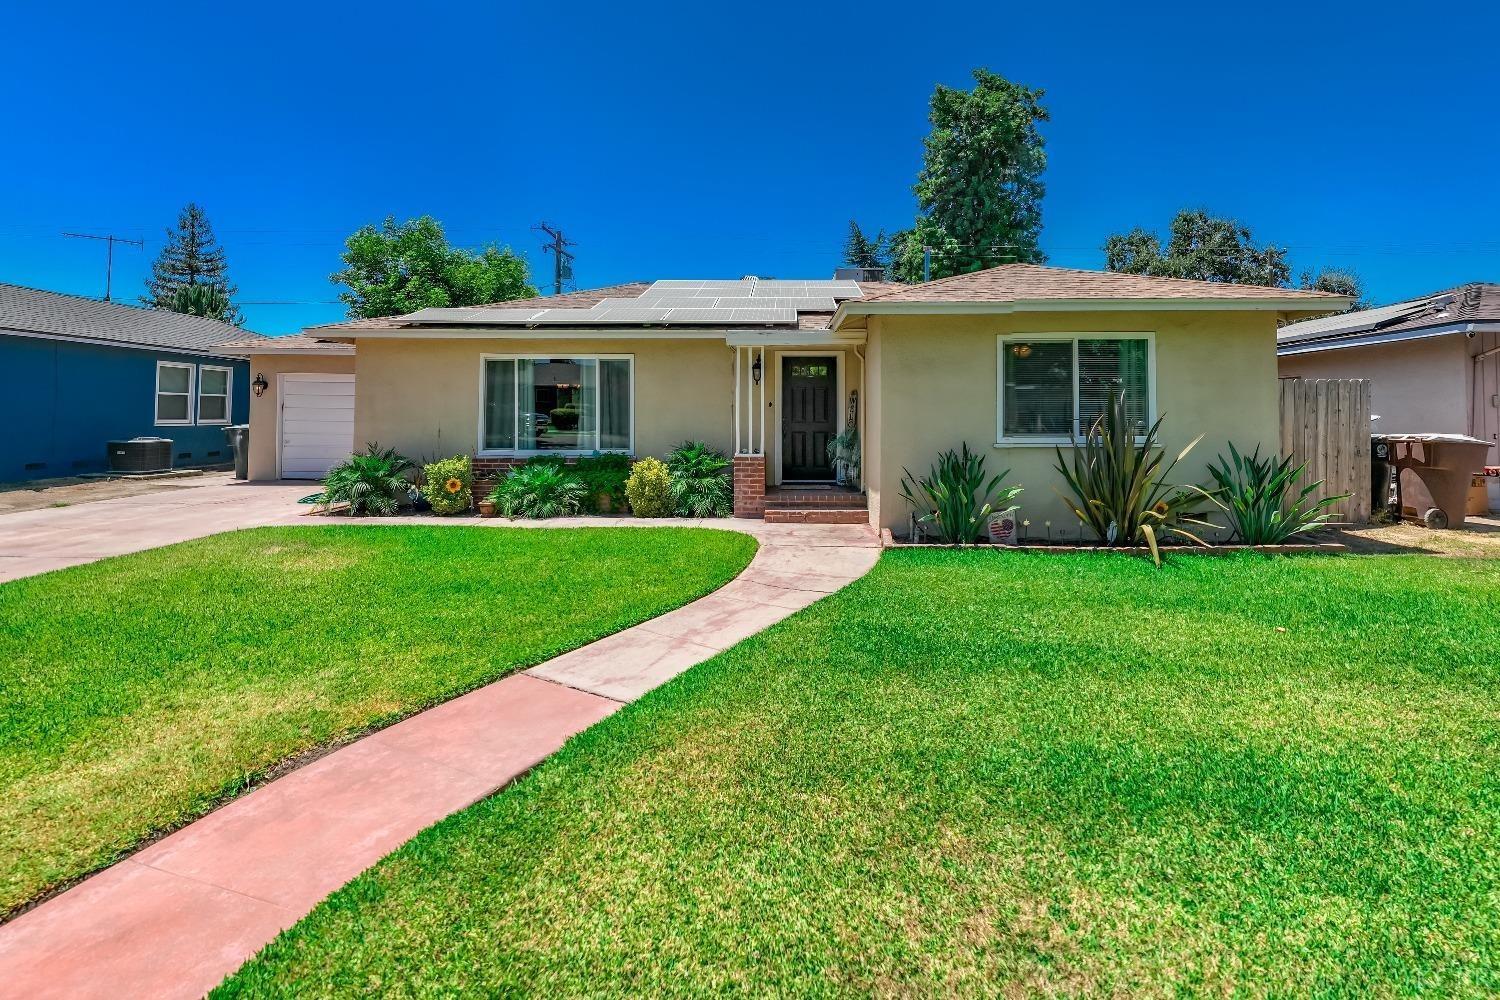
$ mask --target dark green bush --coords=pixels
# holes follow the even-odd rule
[[[486,499],[496,504],[500,513],[509,518],[547,518],[573,516],[579,513],[587,494],[585,485],[574,473],[561,464],[547,463],[528,463],[514,469],[491,492]]]
[[[552,409],[549,413],[552,427],[559,431],[571,431],[577,428],[580,417],[580,411],[577,407],[565,406]]]
[[[584,504],[585,513],[596,513],[603,509],[606,501],[610,510],[623,512],[628,504],[625,488],[625,483],[629,475],[632,461],[628,455],[610,453],[581,457],[574,467],[574,472],[589,491]]]
[[[671,493],[675,512],[678,516],[698,518],[728,516],[732,511],[733,501],[731,463],[723,453],[700,441],[685,441],[668,455],[667,464],[671,479]]]
[[[325,480],[321,503],[323,510],[335,503],[348,503],[350,515],[357,516],[367,514],[394,515],[408,499],[410,491],[409,476],[415,465],[392,448],[380,449],[378,445],[370,443],[365,453],[353,455],[330,470]]]

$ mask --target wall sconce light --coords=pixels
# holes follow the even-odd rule
[[[760,385],[762,378],[762,359],[760,355],[757,355],[751,366],[751,370],[753,381],[756,386]]]
[[[252,383],[254,394],[258,397],[262,396],[268,387],[268,383],[263,374],[258,372]]]

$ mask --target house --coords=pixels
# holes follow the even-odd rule
[[[1492,442],[1487,464],[1500,465],[1500,283],[1475,283],[1392,305],[1305,321],[1285,326],[1276,338],[1280,373],[1283,377],[1324,378],[1363,378],[1372,380],[1372,411],[1381,418],[1375,426],[1379,433],[1452,433],[1469,435]],[[1491,507],[1500,510],[1500,480],[1491,483]]]
[[[662,455],[684,439],[699,438],[733,455],[737,514],[779,520],[851,520],[906,531],[910,510],[899,494],[903,469],[925,474],[941,451],[966,442],[986,455],[988,468],[1027,488],[1020,501],[1034,533],[1077,538],[1079,527],[1057,494],[1054,447],[1069,445],[1122,386],[1144,421],[1163,413],[1169,449],[1205,435],[1185,477],[1206,480],[1205,464],[1231,440],[1245,449],[1278,443],[1277,324],[1343,308],[1349,300],[1328,294],[1013,264],[913,286],[836,280],[665,280],[472,308],[426,309],[406,316],[348,321],[310,329],[283,354],[250,348],[252,367],[277,385],[252,407],[252,478],[308,474],[288,458],[315,451],[303,439],[325,437],[333,423],[308,420],[313,413],[339,412],[339,441],[388,445],[414,458],[469,453],[481,475],[494,475],[536,453]],[[860,430],[863,492],[833,491],[826,442],[849,427]],[[318,353],[335,344],[353,349],[353,356]],[[326,386],[316,403],[304,392],[311,383]]]
[[[233,460],[222,428],[247,418],[249,390],[244,359],[222,353],[222,344],[249,338],[244,330],[213,320],[0,283],[0,365],[5,389],[0,394],[0,419],[9,430],[0,443],[0,481],[16,481],[100,471],[107,467],[106,442],[140,436],[170,437],[177,466],[213,465]]]

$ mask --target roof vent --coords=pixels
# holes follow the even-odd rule
[[[850,280],[860,282],[884,282],[886,278],[886,271],[882,268],[850,267],[840,267],[835,270],[834,280]]]

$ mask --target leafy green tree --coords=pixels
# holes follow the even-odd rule
[[[1370,308],[1372,303],[1365,298],[1363,281],[1352,269],[1324,267],[1315,273],[1305,272],[1301,275],[1301,287],[1305,290],[1320,291],[1349,296],[1354,300],[1346,312],[1352,312]]]
[[[1163,247],[1157,234],[1140,228],[1110,236],[1103,246],[1107,269],[1123,273],[1281,287],[1290,282],[1290,267],[1286,259],[1286,249],[1271,245],[1257,246],[1249,228],[1232,219],[1211,216],[1204,210],[1183,209],[1171,221],[1169,242]]]
[[[166,242],[152,266],[152,275],[146,282],[148,293],[140,301],[155,308],[172,309],[175,298],[180,289],[195,286],[207,286],[217,291],[230,306],[219,318],[236,325],[242,322],[239,312],[231,303],[238,289],[229,282],[227,264],[223,248],[219,244],[204,210],[195,203],[190,203],[181,210],[175,228],[166,229]]]
[[[1050,119],[1041,102],[1044,92],[1011,82],[984,68],[973,72],[976,85],[971,91],[938,85],[930,101],[931,132],[924,141],[924,161],[915,188],[920,215],[912,231],[902,234],[901,255],[893,262],[899,279],[921,281],[923,248],[932,249],[931,278],[971,272],[1010,261],[1041,263],[1045,258],[1039,247],[1046,153],[1038,125]]]
[[[176,289],[165,308],[175,312],[198,316],[230,323],[234,322],[235,308],[222,290],[212,285],[183,285]]]
[[[866,235],[856,221],[850,219],[849,232],[844,245],[843,264],[848,267],[875,268],[883,269],[888,267],[890,262],[886,235],[882,229],[872,239]]]
[[[449,245],[441,223],[428,215],[398,224],[389,216],[379,228],[367,224],[349,237],[342,258],[345,268],[329,277],[332,282],[349,288],[338,296],[347,306],[351,319],[398,315],[430,307],[460,307],[537,296],[537,289],[530,284],[528,262],[507,247],[488,246],[476,253]]]

